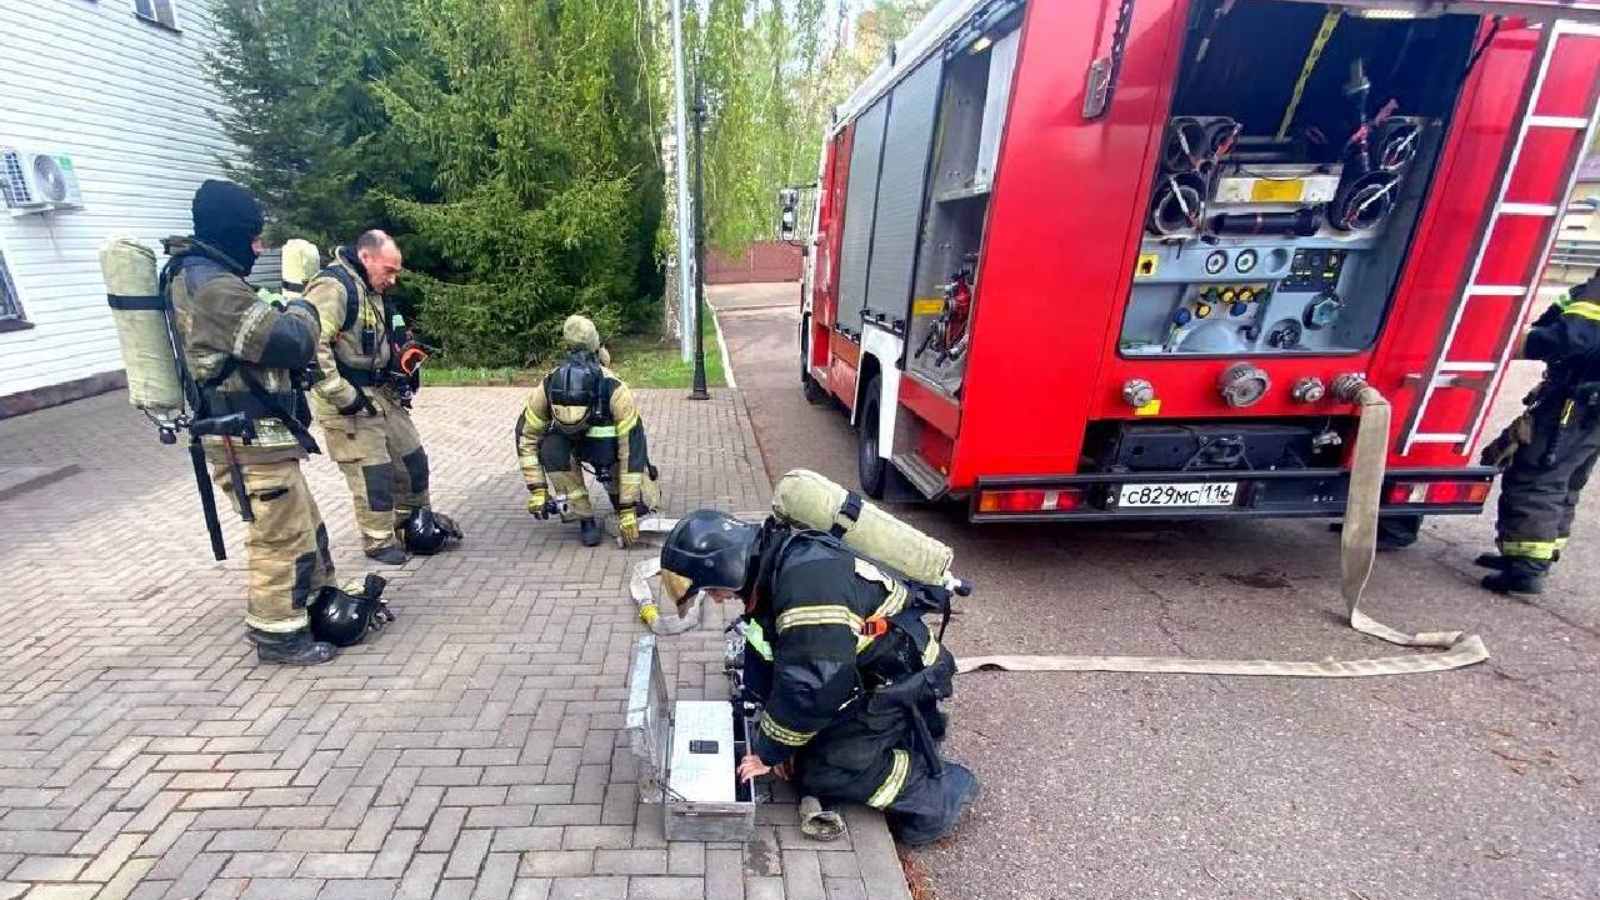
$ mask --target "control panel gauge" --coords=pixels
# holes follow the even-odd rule
[[[1253,271],[1257,266],[1259,259],[1257,252],[1252,249],[1247,249],[1240,252],[1235,258],[1234,263],[1236,271],[1241,274],[1247,274]]]
[[[1207,256],[1204,265],[1205,272],[1209,275],[1219,275],[1226,269],[1228,261],[1227,255],[1225,251],[1218,250],[1213,252]]]

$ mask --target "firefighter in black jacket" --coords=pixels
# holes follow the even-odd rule
[[[764,706],[749,754],[740,763],[739,776],[747,780],[775,770],[780,777],[796,777],[806,793],[827,801],[859,802],[884,811],[891,831],[906,844],[924,844],[954,832],[964,806],[978,794],[977,778],[965,767],[939,759],[939,746],[947,723],[937,701],[949,696],[956,663],[922,621],[923,613],[949,605],[943,589],[901,581],[849,552],[824,533],[794,530],[774,519],[759,527],[714,510],[700,510],[683,519],[666,538],[661,555],[662,581],[670,598],[681,605],[700,590],[719,602],[737,596],[746,602],[746,690]]]
[[[1528,398],[1526,411],[1483,451],[1483,464],[1504,467],[1497,523],[1498,553],[1479,556],[1478,565],[1498,571],[1482,579],[1483,587],[1501,594],[1539,594],[1545,577],[1569,539],[1579,497],[1600,454],[1600,275],[1595,276],[1541,314],[1527,333],[1521,356],[1548,364],[1544,379]]]

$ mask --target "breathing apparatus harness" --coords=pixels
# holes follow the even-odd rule
[[[310,421],[284,409],[249,370],[240,368],[231,355],[215,375],[202,381],[195,378],[187,366],[170,291],[172,280],[180,275],[187,254],[171,257],[160,272],[157,297],[149,299],[161,305],[186,406],[173,419],[151,419],[157,426],[160,443],[175,445],[179,429],[190,432],[189,451],[208,535],[215,560],[224,561],[227,557],[214,493],[206,465],[202,437],[220,437],[229,473],[229,482],[243,522],[255,522],[252,504],[234,442],[238,440],[247,445],[257,438],[254,422],[244,411],[215,416],[208,394],[236,373],[264,414],[278,418],[306,453],[321,452],[303,422]],[[300,413],[305,411],[303,391],[309,386],[309,373],[290,373]]]
[[[830,532],[793,527],[774,516],[765,520],[754,540],[756,567],[744,613],[728,630],[753,622],[762,600],[771,596],[773,579],[786,556],[804,542],[819,543],[853,559],[867,562],[893,579],[908,594],[903,609],[886,616],[866,616],[857,637],[872,639],[874,647],[885,647],[885,655],[869,662],[866,673],[872,684],[858,683],[852,697],[839,708],[839,716],[853,711],[860,704],[901,711],[910,719],[916,747],[935,779],[944,773],[937,742],[923,709],[925,702],[946,699],[953,693],[954,666],[939,665],[936,648],[941,645],[952,613],[952,592],[944,587],[915,581],[851,550],[839,540],[845,530],[838,525]],[[922,619],[932,612],[941,616],[937,634],[931,633]],[[891,632],[898,634],[900,640],[886,644]],[[929,650],[934,650],[934,661],[928,661]],[[851,494],[850,498],[860,504],[859,495]]]

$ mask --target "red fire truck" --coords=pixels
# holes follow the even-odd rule
[[[822,156],[801,312],[802,381],[809,400],[842,404],[858,429],[860,481],[867,494],[967,499],[973,520],[1165,518],[1205,516],[1337,516],[1344,510],[1357,409],[1349,400],[1363,381],[1387,396],[1394,410],[1383,513],[1478,513],[1493,475],[1470,458],[1538,286],[1578,165],[1594,133],[1600,85],[1600,2],[1492,0],[946,0],[839,109]]]

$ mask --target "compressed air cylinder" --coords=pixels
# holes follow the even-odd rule
[[[103,277],[126,371],[130,403],[159,417],[174,417],[184,406],[183,392],[164,300],[158,289],[156,259],[152,250],[130,239],[112,238],[103,245],[100,254]]]
[[[854,524],[842,513],[850,494],[847,489],[813,471],[796,468],[782,476],[774,487],[773,510],[781,519],[799,527],[824,531],[832,530],[836,524],[845,529],[841,541],[846,547],[862,556],[881,563],[916,581],[934,584],[942,583],[953,561],[953,550],[864,500]]]
[[[282,291],[285,300],[292,300],[301,297],[306,285],[321,269],[321,263],[319,251],[313,243],[303,239],[296,238],[286,241],[281,250],[282,259],[281,263]]]

